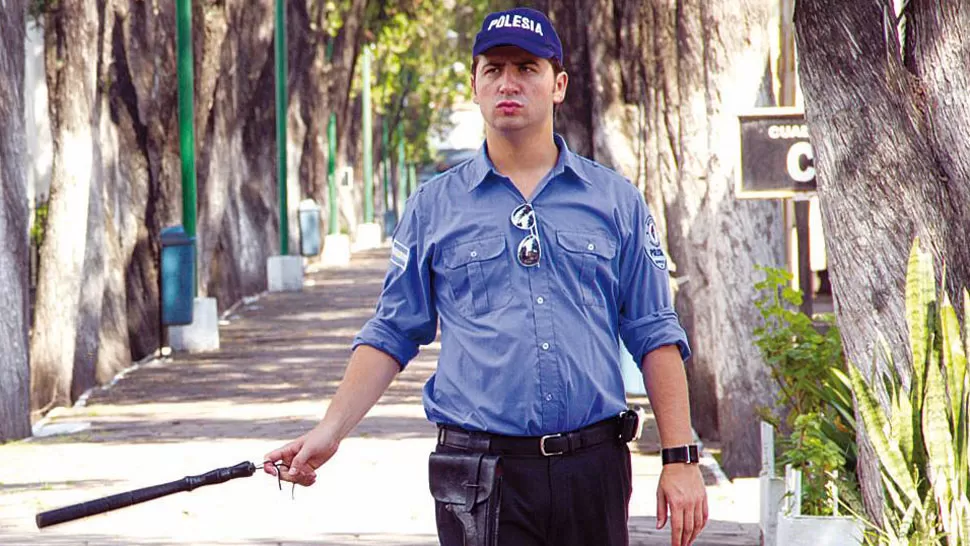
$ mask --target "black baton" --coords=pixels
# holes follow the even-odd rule
[[[117,494],[36,514],[36,527],[41,528],[122,508],[183,491],[191,491],[202,486],[223,483],[235,478],[252,476],[257,468],[250,462],[243,462],[231,467],[216,469],[197,476],[188,476],[179,480]]]

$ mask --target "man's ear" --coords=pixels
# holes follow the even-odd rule
[[[553,99],[555,104],[560,104],[565,100],[566,92],[568,85],[568,74],[564,71],[559,73],[556,77]]]
[[[472,91],[472,100],[474,104],[479,104],[479,100],[477,96],[477,92],[475,84],[476,84],[476,79],[473,73],[470,78]]]

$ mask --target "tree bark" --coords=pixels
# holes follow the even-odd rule
[[[26,25],[26,3],[22,0],[6,0],[0,13],[0,79],[0,307],[3,311],[0,315],[0,443],[30,436],[30,425],[28,342],[28,227],[26,133],[24,115],[24,49]]]
[[[71,403],[71,390],[79,315],[81,281],[88,236],[88,211],[93,180],[98,174],[96,142],[92,118],[96,96],[96,75],[98,43],[98,3],[82,0],[64,0],[48,15],[47,50],[47,67],[54,155],[51,181],[48,222],[41,252],[34,320],[36,325],[31,343],[31,408],[40,411]]]
[[[570,85],[557,124],[574,150],[616,169],[646,191],[646,198],[666,235],[673,279],[677,287],[676,306],[695,353],[688,365],[693,425],[703,438],[723,440],[725,470],[733,476],[757,474],[760,462],[757,407],[770,404],[775,392],[768,371],[753,342],[752,332],[761,319],[752,304],[758,265],[783,266],[785,242],[779,203],[743,201],[733,195],[739,141],[737,114],[758,105],[770,49],[768,28],[776,2],[769,0],[734,2],[707,0],[598,0],[594,2],[535,2],[540,9],[549,9],[563,42]]]
[[[905,311],[904,292],[906,264],[913,237],[919,236],[924,247],[932,252],[939,272],[945,260],[947,288],[956,306],[962,303],[958,290],[970,284],[970,243],[967,216],[970,193],[970,143],[963,129],[970,121],[970,98],[967,72],[970,66],[960,38],[970,31],[970,14],[957,5],[917,0],[910,3],[905,64],[900,51],[894,15],[883,1],[798,0],[795,20],[800,76],[805,97],[807,118],[816,158],[818,188],[834,297],[847,359],[869,376],[874,362],[881,368],[887,366],[876,344],[880,334],[886,341],[897,369],[908,382],[911,367]],[[874,521],[880,521],[881,484],[874,456],[860,456],[860,477],[866,509]],[[860,432],[860,446],[868,445]]]

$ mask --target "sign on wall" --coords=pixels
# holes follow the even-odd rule
[[[739,171],[736,193],[739,198],[787,198],[812,195],[816,191],[814,153],[809,140],[808,128],[801,111],[793,108],[760,108],[739,116],[741,143]]]

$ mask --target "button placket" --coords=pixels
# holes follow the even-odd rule
[[[533,308],[536,321],[536,340],[538,352],[537,358],[540,397],[539,403],[543,426],[550,430],[561,426],[564,413],[562,402],[563,383],[555,349],[554,306],[545,299],[549,291],[551,270],[547,268],[536,268],[530,272],[530,287],[534,303]]]

